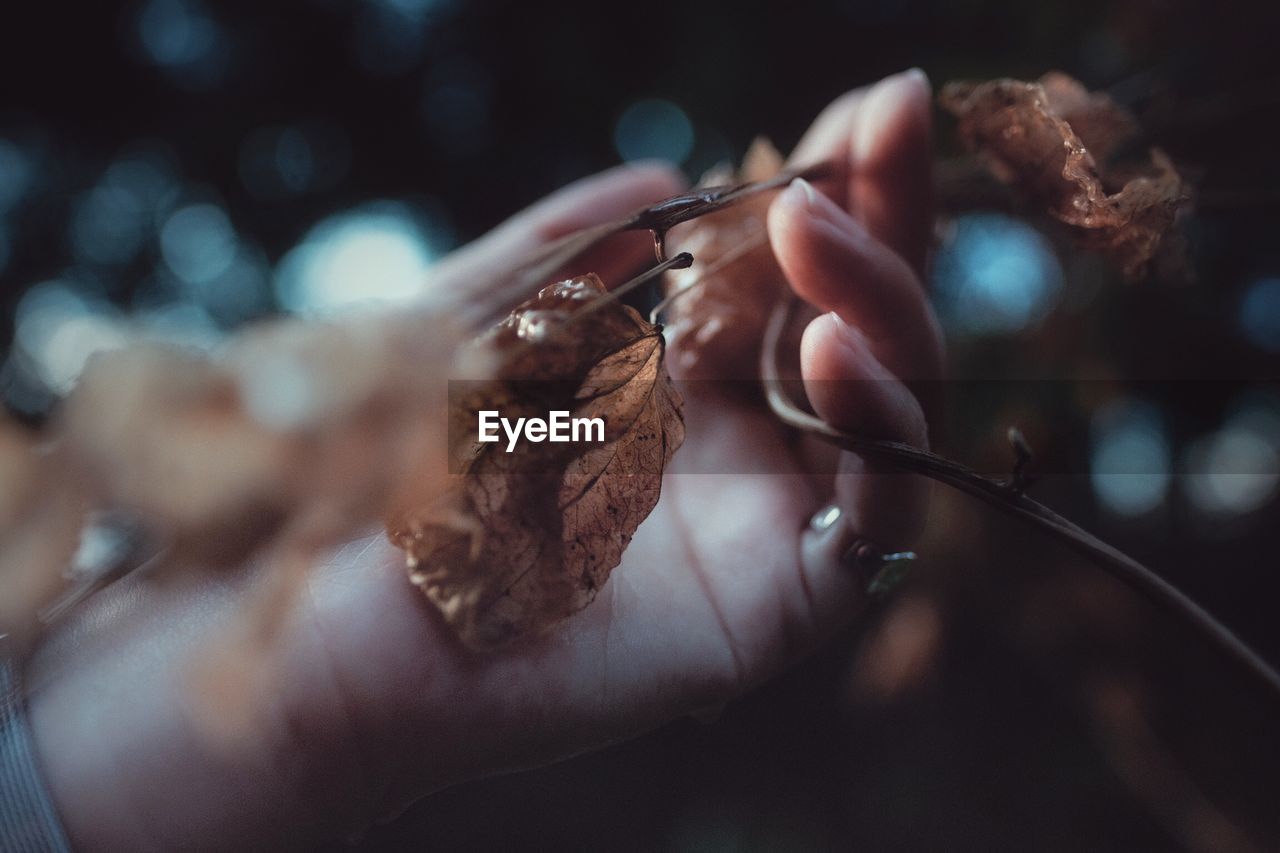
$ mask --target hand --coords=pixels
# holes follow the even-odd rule
[[[731,699],[804,655],[858,615],[863,585],[840,558],[856,539],[901,548],[922,519],[921,485],[912,477],[867,472],[856,457],[844,456],[828,526],[809,524],[816,511],[833,501],[792,459],[794,443],[767,411],[705,391],[686,399],[687,439],[664,483],[661,500],[594,603],[549,636],[493,657],[463,650],[435,611],[407,582],[402,556],[378,533],[341,549],[316,571],[271,656],[272,690],[254,705],[246,736],[232,745],[208,742],[192,706],[190,667],[235,626],[238,609],[255,584],[255,570],[162,586],[127,581],[107,591],[43,646],[29,667],[32,725],[54,798],[77,849],[272,848],[302,846],[342,835],[440,788],[476,776],[553,760],[643,732],[684,713]],[[925,445],[924,410],[902,380],[928,379],[940,373],[941,343],[919,277],[931,223],[929,90],[923,75],[909,72],[844,96],[821,115],[796,151],[797,160],[833,159],[840,173],[819,192],[798,182],[775,199],[767,221],[774,250],[795,292],[824,312],[804,333],[801,368],[817,413],[844,429]],[[436,271],[436,286],[459,287],[502,268],[546,240],[679,192],[678,178],[662,167],[616,169],[563,191],[447,260]],[[624,253],[613,260],[619,271],[640,257]],[[680,474],[691,469],[774,473]]]

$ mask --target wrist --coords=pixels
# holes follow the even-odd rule
[[[330,750],[304,746],[306,720],[291,719],[280,702],[257,708],[233,741],[213,738],[201,718],[197,669],[216,637],[225,637],[235,610],[214,597],[193,608],[189,595],[176,607],[168,606],[167,595],[147,596],[112,590],[81,620],[38,648],[27,668],[30,685],[29,718],[35,752],[44,770],[49,791],[75,850],[232,849],[286,849],[326,840],[341,830],[342,801],[322,795],[334,791],[337,769],[327,760]]]

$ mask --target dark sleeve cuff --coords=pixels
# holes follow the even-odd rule
[[[46,788],[37,764],[30,731],[25,717],[26,709],[18,678],[10,662],[0,658],[0,853],[68,853],[71,849]]]

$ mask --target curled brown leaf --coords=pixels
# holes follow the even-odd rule
[[[1071,228],[1078,246],[1105,254],[1119,264],[1128,279],[1144,277],[1173,228],[1177,213],[1189,200],[1184,182],[1166,155],[1158,149],[1151,149],[1148,160],[1136,169],[1119,169],[1111,163],[1114,155],[1137,136],[1137,124],[1133,117],[1105,95],[1091,93],[1068,75],[1054,72],[1033,83],[1004,78],[981,82],[951,82],[939,94],[940,105],[958,118],[960,135],[971,149],[983,156],[997,179],[1021,187],[1045,211]]]
[[[451,457],[456,472],[451,493],[428,509],[409,507],[393,516],[388,526],[391,539],[407,551],[410,575],[470,647],[487,649],[542,632],[589,604],[617,564],[637,527],[658,502],[663,470],[684,437],[681,401],[665,372],[663,335],[631,308],[609,299],[599,278],[591,275],[550,285],[515,310],[473,346],[499,364],[496,380],[455,384],[451,409]],[[497,411],[503,418],[542,417],[561,410],[576,418],[603,418],[604,441],[556,443],[524,441],[509,452],[504,441],[489,443],[478,441],[478,411]],[[575,322],[575,315],[592,305],[590,320]]]

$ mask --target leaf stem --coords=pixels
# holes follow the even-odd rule
[[[769,407],[783,423],[816,436],[849,451],[904,471],[932,478],[980,500],[1051,535],[1179,619],[1245,673],[1280,706],[1280,675],[1252,648],[1188,596],[1146,566],[1024,494],[1014,484],[982,475],[943,456],[898,442],[867,439],[839,430],[800,408],[785,392],[778,371],[778,346],[796,303],[794,299],[780,303],[773,311],[765,333],[761,361],[761,378]]]

